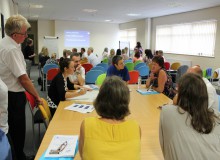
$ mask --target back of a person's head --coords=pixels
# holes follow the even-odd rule
[[[177,105],[189,114],[191,118],[191,124],[194,129],[198,132],[201,133],[206,134],[210,133],[213,129],[215,122],[215,117],[214,112],[212,109],[208,109],[208,97],[207,88],[205,83],[202,78],[202,77],[197,74],[191,73],[186,73],[179,79],[178,84],[178,92]],[[179,112],[181,113],[180,109]]]
[[[85,52],[85,48],[81,48],[81,51]]]
[[[121,55],[121,49],[117,49],[116,54],[117,55]]]
[[[104,52],[108,52],[108,48],[106,48],[108,47],[104,48]]]
[[[141,56],[140,52],[136,52],[134,56],[134,57],[139,58],[140,58],[140,54]]]
[[[51,55],[51,59],[56,59],[56,53],[52,53]]]
[[[71,60],[72,58],[73,57],[80,57],[80,54],[76,52],[77,53],[71,53],[70,58]]]
[[[113,56],[115,55],[115,50],[113,49],[110,50],[110,55]]]
[[[98,115],[99,115],[103,118],[119,120],[122,120],[130,113],[129,110],[128,106],[130,101],[130,93],[128,88],[126,84],[120,77],[116,76],[109,76],[111,77],[107,77],[100,88],[99,93],[95,101],[94,102],[94,106]]]
[[[93,47],[89,47],[88,50],[92,52],[94,51]]]
[[[151,49],[145,49],[145,53],[146,57],[148,57],[150,59],[154,58],[153,57],[153,55]]]
[[[198,66],[194,66],[190,68],[187,70],[187,73],[193,73],[197,74],[201,77],[203,77],[203,73],[201,68]]]

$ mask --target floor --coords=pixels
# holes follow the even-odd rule
[[[46,130],[44,124],[41,124],[40,127],[40,137],[39,134],[39,127],[37,123],[35,126],[35,142],[36,146],[34,150],[33,143],[34,142],[32,126],[32,117],[30,109],[27,103],[26,105],[26,137],[24,151],[25,152],[28,159],[33,159],[38,149],[42,139]],[[34,80],[33,83],[34,85],[41,97],[46,98],[46,94],[47,95],[45,91],[39,91],[41,90],[41,86],[39,86],[37,80],[39,76],[38,66],[32,66],[31,71],[31,79]]]

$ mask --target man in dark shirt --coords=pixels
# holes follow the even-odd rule
[[[129,73],[127,68],[124,64],[123,59],[121,56],[117,56],[117,55],[113,57],[112,61],[112,65],[108,68],[107,72],[107,76],[110,76],[115,75],[121,77],[125,82],[126,80],[127,84],[130,79]]]

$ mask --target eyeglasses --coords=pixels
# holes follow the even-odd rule
[[[64,150],[67,145],[67,141],[66,141],[60,145],[58,149],[54,150],[50,150],[49,154],[58,154]]]
[[[27,33],[27,32],[22,33],[16,32],[12,33],[11,35],[15,34],[19,34],[25,36],[29,35]]]

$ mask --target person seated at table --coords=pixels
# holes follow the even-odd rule
[[[70,90],[72,90],[79,89],[80,87],[71,83],[68,76],[72,75],[73,74],[75,69],[74,64],[74,62],[68,58],[64,58],[60,63],[60,73],[58,73],[52,81],[49,88],[48,92],[47,101],[50,108],[51,114],[53,116],[60,102],[61,101],[65,101],[66,98],[71,98],[82,95],[86,93],[86,89],[82,88],[81,89],[78,93],[77,91],[75,92]]]
[[[172,79],[170,75],[168,75],[168,74],[164,67],[164,61],[163,57],[159,56],[155,56],[152,60],[152,65],[151,72],[149,77],[146,81],[146,87],[154,90],[160,93],[162,93],[169,97],[169,98],[173,99],[174,95],[175,95],[173,87]]]
[[[112,60],[112,65],[108,68],[107,72],[107,76],[111,76],[115,75],[121,77],[122,79],[123,80],[127,82],[127,84],[130,79],[129,73],[127,68],[124,64],[123,59],[121,56],[117,55],[113,57]]]
[[[143,59],[140,53],[140,51],[136,52],[133,58],[133,63],[135,63],[137,61],[143,61]]]
[[[160,143],[165,160],[172,160],[183,159],[190,160],[194,159],[199,160],[215,160],[219,159],[220,155],[219,140],[220,142],[220,113],[214,113],[213,109],[208,108],[208,98],[207,89],[202,77],[196,74],[188,73],[183,75],[178,82],[178,86],[177,105],[167,105],[163,107],[160,116],[160,128],[159,126]]]
[[[107,77],[100,88],[99,93],[96,99],[93,104],[97,113],[100,117],[91,117],[87,118],[82,122],[80,130],[79,147],[79,153],[83,160],[102,160],[109,159],[113,160],[117,159],[126,160],[140,160],[140,146],[141,130],[136,120],[128,119],[124,118],[130,114],[129,108],[130,96],[129,89],[126,84],[123,80],[116,76],[110,76],[112,77]]]
[[[56,58],[56,53],[52,53],[51,56],[51,58],[46,61],[46,64],[57,64],[58,66],[58,62]]]

